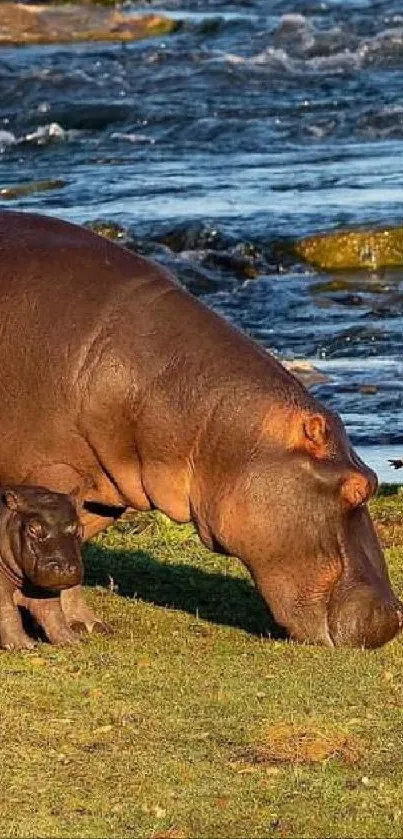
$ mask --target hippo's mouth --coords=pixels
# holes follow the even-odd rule
[[[361,541],[339,538],[339,548],[344,570],[332,589],[328,604],[326,618],[326,643],[330,646],[347,646],[365,648],[376,648],[388,642],[403,628],[403,606],[393,593],[389,580],[385,562],[379,542],[371,521],[371,530],[368,531],[369,514],[366,508],[362,510],[361,519],[366,522],[365,537]]]
[[[328,647],[345,646],[357,648],[376,648],[393,639],[403,628],[403,606],[392,590],[383,553],[372,521],[365,505],[343,519],[338,528],[323,546],[320,560],[316,561],[317,572],[302,589],[303,597],[295,599],[285,610],[283,604],[275,617],[280,617],[280,623],[287,628],[291,636],[300,641],[323,644]]]

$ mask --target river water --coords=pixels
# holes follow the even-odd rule
[[[55,177],[63,182],[60,188],[2,202],[3,206],[37,210],[82,223],[103,219],[121,224],[127,241],[171,267],[188,288],[282,357],[308,359],[329,376],[329,381],[314,388],[319,399],[341,413],[354,444],[385,481],[396,479],[386,459],[403,454],[403,270],[334,274],[316,271],[297,261],[288,248],[290,240],[309,233],[351,225],[403,223],[403,8],[400,0],[254,0],[233,2],[169,0],[131,8],[164,12],[183,22],[177,33],[132,44],[63,45],[55,47],[3,48],[0,54],[0,187]]]

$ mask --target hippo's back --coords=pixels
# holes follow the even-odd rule
[[[17,299],[23,305],[25,300],[30,308],[46,303],[46,316],[52,310],[59,329],[62,320],[72,318],[73,325],[78,320],[93,316],[96,306],[104,307],[109,299],[116,299],[120,287],[130,282],[131,287],[158,273],[158,268],[153,263],[138,256],[86,229],[58,219],[27,213],[0,210],[0,307],[2,312],[6,310],[10,300]]]
[[[121,310],[127,298],[133,299],[139,286],[171,285],[169,277],[157,266],[89,231],[61,220],[25,213],[0,211],[0,426],[2,430],[0,442],[0,474],[3,479],[23,480],[24,475],[18,470],[3,467],[24,457],[18,451],[25,449],[24,459],[29,461],[29,449],[36,450],[39,458],[56,434],[61,440],[75,424],[78,411],[75,385],[95,343],[101,343],[103,326],[111,322],[116,311]]]
[[[49,377],[53,380],[73,380],[81,363],[104,324],[110,322],[114,312],[123,307],[128,298],[133,299],[141,285],[170,285],[171,281],[157,265],[136,255],[92,232],[60,220],[32,214],[2,211],[0,217],[0,387],[9,379],[21,379],[26,392],[30,379],[34,384],[36,395],[49,390]]]

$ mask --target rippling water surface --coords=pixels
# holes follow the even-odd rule
[[[0,56],[0,187],[53,177],[65,181],[61,188],[2,203],[9,207],[35,209],[82,223],[102,219],[120,223],[136,246],[172,268],[186,286],[282,357],[310,359],[329,376],[329,382],[316,387],[317,396],[342,414],[353,441],[386,480],[394,479],[386,458],[403,454],[403,271],[325,275],[297,262],[286,247],[290,238],[353,224],[403,224],[403,10],[401,2],[360,0],[211,2],[173,1],[132,8],[163,11],[183,22],[177,34],[131,44],[102,44],[2,49]]]

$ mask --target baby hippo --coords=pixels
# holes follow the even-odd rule
[[[81,527],[78,515],[78,499],[74,493],[66,495],[51,491],[42,487],[21,485],[0,488],[0,647],[7,649],[33,648],[34,642],[24,631],[18,606],[25,607],[44,631],[49,641],[55,644],[73,643],[79,637],[69,628],[61,608],[60,591],[82,583],[83,569],[80,550],[81,538]]]

